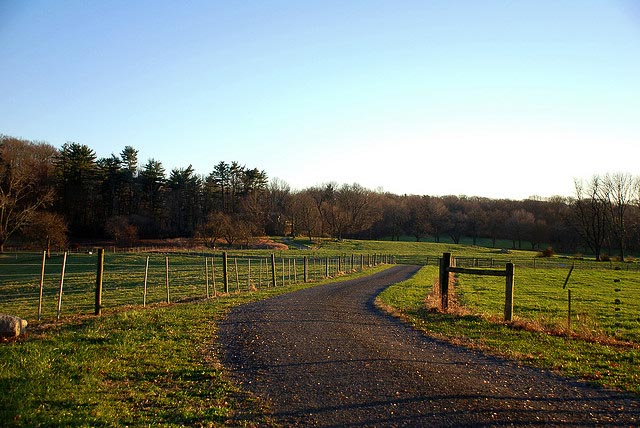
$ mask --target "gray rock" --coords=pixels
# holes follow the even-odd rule
[[[22,334],[26,331],[27,321],[15,316],[3,314],[0,314],[0,337],[16,337]]]

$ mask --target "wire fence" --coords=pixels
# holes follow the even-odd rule
[[[207,254],[105,253],[102,275],[100,309],[168,303],[197,299],[214,298],[220,294],[244,292],[266,287],[289,285],[338,277],[391,261],[391,257],[384,255],[297,256],[293,257],[272,254],[252,255],[217,253]],[[92,252],[86,253],[56,254],[48,258],[43,253],[21,253],[3,254],[0,258],[0,312],[15,315],[28,320],[51,320],[66,316],[95,313],[99,256]]]
[[[456,297],[459,303],[478,313],[489,314],[499,318],[511,311],[517,319],[532,322],[541,329],[567,333],[574,333],[597,340],[605,336],[624,341],[640,343],[640,278],[636,263],[618,263],[557,259],[517,259],[513,261],[515,272],[515,283],[510,291],[504,279],[473,274],[473,272],[485,269],[505,268],[504,260],[455,257],[455,267],[468,269],[469,273],[456,274]],[[439,264],[440,258],[431,258],[429,265]]]

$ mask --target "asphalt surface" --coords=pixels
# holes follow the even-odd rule
[[[636,426],[640,424],[640,398],[610,391],[546,372],[431,339],[377,310],[374,305],[375,296],[387,286],[410,277],[419,269],[415,266],[396,266],[370,277],[311,288],[234,308],[218,328],[223,363],[229,370],[233,380],[266,403],[269,417],[284,426],[380,426],[517,426],[538,425],[573,426]]]

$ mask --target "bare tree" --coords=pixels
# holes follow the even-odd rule
[[[292,194],[293,229],[295,233],[299,228],[306,233],[310,241],[312,241],[314,235],[316,236],[320,233],[322,220],[316,206],[313,198],[308,191],[304,191]]]
[[[620,259],[624,262],[625,254],[627,234],[626,214],[629,208],[633,203],[638,191],[638,179],[633,177],[629,174],[619,173],[614,174],[606,174],[603,180],[603,191],[601,195],[601,199],[606,202],[606,207],[608,208],[612,234],[617,243],[619,250]]]
[[[35,215],[29,225],[25,227],[23,231],[24,237],[28,240],[30,244],[35,244],[41,249],[45,249],[47,253],[47,257],[50,257],[52,247],[62,249],[66,247],[67,243],[67,234],[68,230],[67,225],[62,216],[57,214],[45,211],[41,211]]]
[[[219,211],[210,214],[206,222],[198,228],[197,235],[204,239],[208,246],[215,247],[218,240],[224,237],[227,230],[230,226],[230,219],[228,215]]]
[[[576,199],[574,202],[574,225],[583,242],[594,252],[596,261],[601,261],[602,248],[606,239],[607,229],[609,222],[609,210],[607,209],[606,202],[602,199],[603,189],[603,184],[602,179],[595,174],[586,185],[582,180],[574,180],[576,195]]]
[[[54,189],[50,184],[53,171],[53,162],[57,153],[54,147],[45,143],[35,143],[10,137],[0,136],[0,252],[3,252],[5,243],[14,234],[30,224],[39,210],[49,207],[53,201]]]

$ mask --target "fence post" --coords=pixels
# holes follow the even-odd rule
[[[568,309],[567,324],[569,333],[571,333],[571,302],[572,304],[571,295],[571,289],[568,289]]]
[[[238,294],[241,290],[240,289],[239,275],[238,268],[237,258],[234,258],[234,263],[236,282],[236,286]]]
[[[209,299],[209,280],[208,261],[208,257],[205,256],[205,273],[206,293],[206,298]]]
[[[38,320],[42,319],[41,318],[42,307],[43,291],[45,272],[45,266],[47,255],[47,251],[43,251],[43,255],[41,269],[41,274],[39,292],[38,316]]]
[[[224,289],[224,293],[228,294],[229,292],[229,288],[228,267],[228,257],[226,252],[223,252],[223,273]]]
[[[171,303],[170,302],[169,273],[169,258],[167,255],[165,258],[165,278],[166,288],[167,304]]]
[[[143,298],[143,307],[146,307],[147,287],[148,276],[149,264],[149,256],[147,256],[146,259],[145,270],[144,279]]]
[[[271,265],[272,279],[272,283],[275,288],[277,285],[276,265],[275,260],[275,254],[272,253],[271,256]]]
[[[330,262],[329,257],[326,257],[325,262],[325,278],[328,278],[330,274],[329,265]]]
[[[303,271],[304,283],[307,283],[309,278],[308,277],[308,257],[306,256],[304,256],[303,263]]]
[[[214,297],[217,297],[217,290],[215,276],[215,255],[211,257],[211,274]]]
[[[439,281],[440,294],[441,304],[441,310],[446,311],[448,310],[448,299],[449,277],[449,269],[451,262],[451,253],[443,253],[443,256],[440,262]]]
[[[67,256],[67,252],[64,252],[62,268],[60,283],[59,292],[58,302],[57,313],[57,317],[58,321],[60,318],[62,301],[63,285],[65,273]]]
[[[247,286],[250,291],[251,288],[251,260],[252,259],[248,258],[248,267],[247,282]]]
[[[513,263],[506,263],[506,282],[505,297],[504,320],[507,321],[512,321],[513,314],[514,294],[513,295],[514,287],[514,267]]]
[[[100,248],[102,249],[98,249],[98,256],[97,269],[96,280],[95,303],[95,315],[100,317],[102,306],[102,293],[103,283],[104,261],[104,249]]]

